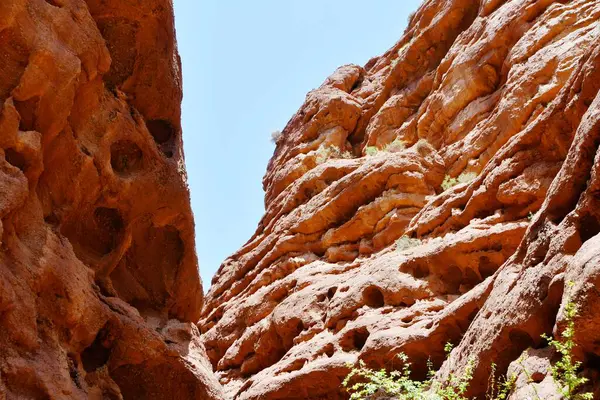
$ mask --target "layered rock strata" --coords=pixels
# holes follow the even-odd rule
[[[214,379],[195,324],[200,315],[203,299],[193,240],[194,230],[183,161],[180,119],[181,85],[180,63],[175,45],[172,6],[169,0],[133,1],[105,0],[1,0],[0,13],[0,399],[223,399],[218,382]]]
[[[363,360],[372,367],[399,368],[398,354],[404,352],[411,358],[415,377],[424,377],[429,358],[440,371],[437,380],[462,371],[473,361],[474,378],[468,395],[484,398],[492,362],[503,375],[518,358],[539,366],[538,383],[523,378],[514,399],[550,378],[547,366],[553,355],[539,334],[561,334],[562,309],[569,298],[580,304],[576,354],[583,363],[584,373],[597,382],[600,322],[593,309],[598,300],[600,216],[597,212],[600,87],[600,2],[591,0],[427,0],[412,17],[403,38],[383,55],[362,66],[342,66],[317,89],[309,93],[303,106],[284,129],[264,179],[266,212],[253,237],[221,266],[207,295],[199,325],[207,352],[228,399],[345,399],[341,384],[350,364]],[[450,341],[457,345],[445,363],[444,344]],[[577,283],[567,291],[569,281]]]

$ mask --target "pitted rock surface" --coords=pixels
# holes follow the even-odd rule
[[[212,372],[195,324],[200,316],[203,298],[194,246],[194,230],[184,167],[180,124],[181,70],[175,45],[172,4],[167,0],[135,1],[107,0],[1,0],[0,7],[0,399],[224,399]]]
[[[404,36],[387,53],[360,66],[344,65],[313,92],[283,130],[263,181],[266,211],[253,237],[221,266],[206,297],[199,326],[209,359],[229,399],[342,399],[348,396],[340,386],[349,366],[362,360],[372,367],[399,368],[398,353],[410,356],[415,377],[425,377],[428,358],[439,371],[437,379],[463,371],[473,359],[474,379],[468,395],[484,398],[493,361],[499,375],[518,368],[518,358],[535,367],[539,383],[549,379],[548,366],[553,354],[539,336],[543,333],[561,335],[562,307],[569,298],[581,304],[576,352],[588,376],[597,376],[600,329],[594,306],[598,301],[600,215],[597,210],[600,95],[600,2],[593,0],[427,0],[411,18]],[[537,386],[521,376],[513,400]],[[457,345],[445,363],[444,346],[448,341]],[[568,280],[576,283],[572,290],[566,290]],[[546,383],[544,394],[556,389]]]

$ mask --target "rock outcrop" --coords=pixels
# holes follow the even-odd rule
[[[184,169],[180,123],[181,73],[175,42],[171,0],[129,1],[113,0],[1,0],[0,9],[0,399],[224,399],[219,383],[214,378],[196,327],[203,301],[194,246],[194,230]]]
[[[579,304],[577,355],[592,382],[598,381],[600,320],[595,312],[600,281],[600,171],[600,45],[600,2],[593,0],[429,0],[412,16],[403,38],[382,56],[373,59],[364,67],[350,65],[339,68],[321,87],[309,93],[303,106],[284,129],[264,179],[266,213],[253,237],[221,266],[206,297],[199,325],[209,358],[230,399],[345,399],[341,384],[350,364],[362,360],[372,367],[398,368],[398,353],[406,353],[412,361],[415,377],[424,377],[428,358],[439,369],[438,379],[462,371],[474,360],[470,395],[483,398],[493,362],[501,375],[518,359],[536,369],[536,383],[520,377],[516,400],[537,385],[548,391],[550,352],[540,333],[560,335],[564,305],[569,297]],[[449,341],[457,345],[445,362],[444,344]],[[576,282],[572,290],[566,291],[568,281]],[[600,397],[600,387],[588,387]]]

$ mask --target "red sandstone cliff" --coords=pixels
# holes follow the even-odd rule
[[[229,399],[344,399],[339,383],[348,372],[347,364],[363,360],[373,367],[399,368],[396,356],[402,351],[411,358],[416,375],[424,375],[428,358],[441,369],[438,378],[464,370],[470,358],[476,360],[470,395],[483,397],[493,361],[501,374],[530,347],[523,361],[535,369],[536,383],[519,376],[519,390],[510,397],[519,400],[533,385],[541,388],[549,378],[547,366],[551,355],[539,334],[558,334],[566,297],[565,281],[577,282],[571,296],[580,306],[576,352],[592,382],[598,381],[600,322],[596,312],[600,279],[599,145],[600,141],[600,2],[593,0],[429,0],[414,14],[402,39],[383,56],[372,59],[364,68],[353,65],[341,67],[319,88],[309,93],[303,106],[284,129],[264,179],[266,212],[253,238],[221,266],[206,297],[200,325],[208,355]],[[445,342],[459,343],[443,366]]]
[[[184,169],[180,123],[181,81],[180,65],[175,43],[171,0],[128,1],[116,0],[1,0],[0,9],[0,399],[224,399],[206,358],[195,323],[201,314],[202,294],[194,246],[194,232]]]

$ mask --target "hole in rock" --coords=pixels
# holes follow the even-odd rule
[[[343,338],[340,341],[340,345],[344,351],[362,350],[368,339],[370,334],[366,327],[362,327],[357,329],[352,330],[345,334]]]
[[[60,220],[56,213],[52,212],[50,214],[44,217],[44,221],[48,224],[53,226],[57,226],[60,224]]]
[[[480,310],[479,308],[475,308],[471,313],[470,312],[467,319],[469,323],[469,324],[473,321],[479,312]]]
[[[149,131],[153,137],[157,144],[163,144],[172,139],[175,135],[175,130],[173,126],[169,122],[165,120],[152,120],[147,122],[147,126]]]
[[[486,279],[487,277],[491,276],[496,272],[497,268],[496,264],[490,261],[488,257],[486,256],[481,256],[479,260],[479,267],[478,265],[479,272],[482,278],[482,279]]]
[[[408,323],[412,322],[413,318],[413,316],[406,316],[401,319],[401,321],[404,323]]]
[[[93,343],[82,352],[81,358],[84,369],[87,372],[93,372],[105,365],[109,359],[111,350],[105,344],[108,334],[108,328],[103,328],[98,333]]]
[[[469,268],[468,267],[465,271],[465,279],[463,283],[467,285],[473,286],[477,285],[480,281],[479,277],[475,271]]]
[[[446,289],[448,293],[457,293],[461,284],[463,280],[463,274],[460,268],[454,265],[449,265],[445,270],[441,271],[440,278],[445,283]]]
[[[328,299],[331,300],[335,294],[337,290],[337,287],[331,287],[333,288],[329,288],[327,294]]]
[[[534,341],[530,335],[526,332],[522,330],[518,329],[513,329],[509,334],[509,338],[512,343],[520,349],[521,351],[529,347],[533,347]]]
[[[413,271],[413,276],[418,279],[426,278],[429,274],[429,269],[427,265],[417,265]]]
[[[93,222],[96,228],[93,235],[87,238],[88,246],[95,252],[100,255],[105,255],[110,253],[117,246],[120,235],[124,227],[124,223],[117,209],[103,207],[99,207],[94,212]]]
[[[354,335],[353,342],[354,347],[358,350],[361,350],[364,346],[370,334],[367,329],[360,329],[362,330],[357,330]]]
[[[598,219],[594,216],[587,213],[582,215],[579,221],[579,226],[580,230],[579,230],[581,242],[584,243],[596,235],[600,232],[600,224]]]
[[[349,92],[350,93],[351,93],[356,90],[360,88],[362,84],[364,79],[361,76],[361,78],[356,80],[356,81],[351,88]]]
[[[147,122],[146,125],[149,131],[153,137],[160,149],[167,158],[171,158],[173,155],[173,148],[177,131],[173,125],[168,121],[158,119],[160,120],[152,120]]]
[[[123,176],[131,174],[138,171],[142,168],[143,160],[143,153],[137,144],[128,140],[121,140],[111,144],[111,165],[114,171]]]
[[[585,356],[585,367],[587,368],[591,368],[595,370],[600,371],[600,356],[590,352],[586,352],[584,358]],[[595,345],[597,345],[597,342],[594,342]]]
[[[13,149],[9,149],[11,148],[5,150],[5,158],[8,163],[21,170],[21,171],[25,171],[27,164],[26,160],[24,156]]]
[[[63,5],[61,4],[56,0],[46,0],[47,3],[55,7],[60,7]]]
[[[35,130],[36,120],[36,114],[39,102],[39,97],[34,97],[30,99],[23,101],[14,101],[14,105],[18,112],[20,117],[19,130],[24,131],[31,131]]]
[[[384,306],[385,304],[384,300],[384,296],[381,290],[374,286],[366,288],[363,292],[363,299],[368,306],[374,308],[379,308]]]
[[[317,296],[317,300],[318,302],[322,302],[327,298],[326,294],[320,294]]]
[[[303,321],[298,321],[297,325],[296,326],[296,335],[294,336],[297,336],[304,331],[305,327]]]
[[[134,228],[132,245],[111,275],[111,281],[120,298],[137,307],[140,312],[161,309],[167,300],[172,295],[179,267],[184,257],[185,247],[184,243],[177,228],[170,226],[156,227],[152,225],[148,226],[144,224]]]
[[[539,279],[538,290],[539,290],[538,295],[538,300],[543,301],[547,298],[550,284],[552,280],[550,276],[544,275]]]
[[[328,356],[327,357],[331,358],[334,354],[335,350],[333,344],[330,343],[326,345],[324,349],[324,354]]]
[[[531,382],[536,383],[540,383],[545,379],[546,375],[543,373],[539,371],[534,371],[533,373],[532,371],[530,378]]]

